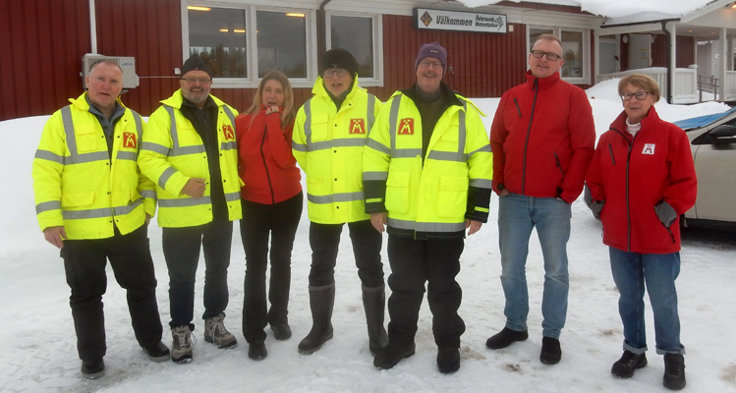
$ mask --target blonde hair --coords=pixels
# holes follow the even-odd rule
[[[622,77],[618,85],[618,90],[619,96],[621,96],[625,87],[629,84],[642,89],[646,91],[655,97],[654,103],[660,100],[660,89],[657,82],[652,78],[646,75],[642,74],[629,74]]]
[[[282,128],[293,122],[296,112],[294,106],[294,98],[293,91],[287,76],[283,72],[276,70],[270,70],[262,78],[256,91],[251,105],[245,112],[245,114],[254,114],[261,110],[263,105],[262,98],[262,94],[265,83],[270,80],[274,80],[280,83],[282,86],[284,94],[284,102],[281,117],[281,124]]]

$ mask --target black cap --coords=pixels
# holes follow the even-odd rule
[[[329,50],[322,55],[320,65],[319,74],[322,75],[325,70],[332,68],[338,68],[347,70],[353,78],[357,71],[358,65],[357,61],[347,50],[340,48],[335,48]]]
[[[196,55],[192,55],[189,59],[185,61],[182,67],[182,76],[188,72],[194,70],[200,70],[205,72],[212,78],[213,74],[212,70],[204,61],[200,56]]]

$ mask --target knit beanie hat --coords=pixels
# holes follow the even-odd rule
[[[428,57],[432,57],[438,59],[442,64],[443,68],[443,72],[446,65],[447,59],[447,52],[445,48],[435,41],[435,42],[423,44],[420,48],[415,61],[415,70],[416,70],[421,60]]]
[[[355,58],[347,50],[340,48],[333,48],[324,53],[321,58],[319,70],[319,74],[322,75],[326,69],[334,68],[345,69],[350,73],[351,79],[355,74],[357,72],[358,64]]]
[[[212,70],[203,60],[200,56],[195,54],[190,57],[183,65],[182,70],[182,76],[188,72],[194,70],[200,70],[205,72],[212,78],[213,74]]]

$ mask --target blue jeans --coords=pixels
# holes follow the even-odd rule
[[[506,328],[519,331],[527,330],[526,320],[529,312],[528,293],[525,269],[528,252],[528,245],[532,230],[536,227],[543,255],[545,275],[542,305],[543,326],[543,336],[558,339],[566,319],[567,303],[569,286],[568,265],[566,246],[570,233],[571,208],[569,204],[557,198],[538,198],[515,194],[499,197],[499,213],[498,217],[499,237],[499,246],[501,254],[502,270],[501,280],[506,300],[504,312],[507,319]]]
[[[609,250],[612,275],[619,292],[619,312],[624,328],[624,349],[640,355],[647,350],[643,298],[646,284],[654,316],[657,354],[672,353],[684,354],[684,348],[680,342],[680,329],[675,282],[680,270],[680,259],[679,252],[667,254],[642,254],[623,251],[610,246]]]

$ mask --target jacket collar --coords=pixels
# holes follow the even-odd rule
[[[177,89],[171,96],[165,99],[160,101],[163,104],[174,108],[181,109],[183,102],[184,98],[181,92],[181,89]],[[219,107],[223,106],[225,103],[221,100],[214,96],[215,95],[210,94],[209,97],[213,100],[215,104]]]
[[[641,124],[642,126],[639,132],[640,133],[648,129],[652,128],[653,125],[662,121],[659,116],[653,104],[649,110],[646,116],[642,119]],[[609,128],[624,135],[625,137],[630,138],[631,136],[626,130],[626,120],[628,116],[624,110],[619,114],[615,120],[611,124]]]
[[[538,80],[539,89],[543,89],[548,87],[560,80],[560,76],[559,72],[556,72],[552,75],[548,77],[544,78],[538,78],[532,74],[530,70],[527,70],[526,73],[527,83],[530,88],[534,89],[534,82]]]

